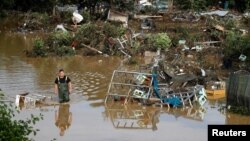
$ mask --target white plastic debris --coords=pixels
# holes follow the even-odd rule
[[[140,0],[139,3],[140,4],[142,4],[148,2],[148,0]]]
[[[140,0],[139,3],[140,5],[147,6],[152,6],[152,3],[148,2],[148,0]]]
[[[77,10],[73,12],[73,15],[72,20],[75,24],[80,23],[83,19],[82,15],[79,14]]]
[[[206,12],[200,14],[202,15],[217,15],[222,17],[228,14],[229,11],[215,10],[217,11]]]
[[[244,17],[247,17],[245,18],[250,17],[250,12],[246,12],[245,14],[244,12]]]
[[[205,77],[206,75],[206,73],[204,69],[201,69],[202,76]]]
[[[67,31],[62,24],[60,24],[56,26],[55,30],[57,31],[58,30],[62,30],[63,32],[67,32]]]
[[[191,49],[186,45],[184,45],[182,51],[186,51]]]
[[[204,88],[201,88],[201,90],[199,92],[198,98],[199,96],[198,101],[200,105],[204,105],[207,99],[206,93]]]
[[[198,52],[202,51],[203,47],[202,49],[202,46],[197,45],[197,46],[191,48],[191,50],[196,50]]]
[[[186,44],[186,40],[179,40],[178,44],[179,42],[179,45],[183,45]]]
[[[239,60],[244,62],[247,58],[248,57],[243,54],[242,53],[239,57]]]

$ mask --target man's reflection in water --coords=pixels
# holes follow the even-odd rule
[[[59,109],[59,110],[55,112],[55,125],[59,128],[60,132],[60,136],[63,136],[66,129],[68,129],[70,127],[72,120],[72,114],[69,109],[70,107],[70,105],[68,104],[60,104]]]
[[[156,110],[153,115],[152,120],[152,130],[155,131],[158,129],[157,126],[158,122],[159,124],[160,110]]]

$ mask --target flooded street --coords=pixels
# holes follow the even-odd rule
[[[32,34],[25,35],[19,34],[6,33],[2,31],[0,35],[0,87],[8,96],[13,97],[17,94],[28,92],[31,94],[41,94],[49,97],[53,96],[54,81],[57,76],[58,69],[63,68],[67,76],[71,78],[73,86],[73,92],[71,95],[71,101],[68,105],[66,104],[51,106],[31,108],[32,109],[23,109],[17,118],[23,118],[30,117],[30,113],[38,115],[41,112],[44,116],[44,120],[40,121],[34,126],[40,130],[34,138],[37,141],[49,141],[55,139],[61,141],[70,141],[68,140],[79,141],[85,140],[94,141],[126,141],[137,140],[150,141],[154,140],[161,141],[183,141],[184,138],[187,141],[207,141],[207,124],[250,124],[250,117],[227,113],[219,108],[225,104],[225,98],[216,99],[212,98],[206,102],[204,106],[197,109],[193,108],[173,109],[154,107],[148,107],[136,105],[128,105],[124,107],[119,103],[112,105],[104,105],[104,99],[107,92],[113,70],[119,68],[121,59],[118,57],[104,57],[100,56],[92,57],[73,56],[75,57],[35,58],[29,58],[25,57],[24,50],[32,47],[32,41],[38,35]]]

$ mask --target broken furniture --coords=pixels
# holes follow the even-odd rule
[[[134,72],[123,71],[115,70],[113,73],[109,87],[107,97],[106,95],[105,103],[111,100],[117,100],[124,99],[125,101],[125,103],[131,98],[142,100],[145,100],[149,98],[149,97],[152,92],[152,87],[151,89],[152,83],[152,75],[148,73],[144,73]]]
[[[23,93],[25,94],[20,94],[16,95],[16,99],[15,103],[18,108],[20,105],[24,105],[24,107],[28,108],[32,108],[36,107],[37,104],[41,104],[44,103],[44,102],[46,98],[47,97],[39,94],[35,94]]]
[[[198,85],[181,90],[179,89],[173,89],[166,84],[158,84],[157,75],[155,74],[137,72],[121,71],[115,70],[113,73],[105,101],[105,103],[117,101],[124,101],[124,105],[131,101],[137,101],[143,104],[152,104],[152,100],[156,105],[167,105],[168,107],[173,106],[173,107],[182,106],[186,106],[193,107],[194,102],[198,102],[199,105],[203,105],[207,99],[204,87],[200,85]]]

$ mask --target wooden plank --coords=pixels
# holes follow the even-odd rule
[[[81,44],[81,45],[91,50],[99,53],[100,54],[102,54],[102,52],[94,48],[89,46],[82,43]]]

